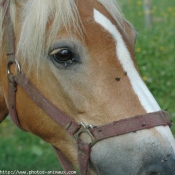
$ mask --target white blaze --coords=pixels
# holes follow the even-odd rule
[[[117,29],[115,25],[111,23],[111,21],[98,11],[94,9],[94,15],[95,21],[105,28],[113,37],[116,42],[116,53],[119,60],[124,70],[125,71],[126,71],[134,91],[138,97],[140,102],[143,107],[148,113],[151,112],[159,111],[160,109],[159,105],[158,104],[150,92],[141,78],[138,73],[131,58],[130,54],[119,31]]]
[[[116,53],[117,57],[121,64],[124,70],[125,71],[126,71],[133,89],[139,100],[141,104],[146,111],[148,113],[157,111],[161,110],[158,104],[152,95],[143,81],[139,75],[134,65],[133,61],[124,41],[120,33],[114,24],[106,17],[101,13],[95,9],[94,10],[94,17],[95,21],[107,30],[113,37],[116,43]],[[165,127],[159,126],[161,127],[156,127],[157,131],[169,142],[174,150],[175,150],[175,144],[174,139],[170,130],[169,127]]]

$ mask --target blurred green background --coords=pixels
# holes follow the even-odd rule
[[[175,1],[169,0],[152,0],[152,8],[151,12],[153,16],[153,25],[151,29],[146,29],[144,22],[143,2],[140,0],[120,0],[124,14],[128,20],[132,23],[138,33],[138,37],[136,45],[136,58],[140,72],[145,82],[160,105],[162,109],[168,109],[169,112],[174,123],[175,123],[175,76],[174,72],[175,68]],[[10,119],[6,119],[0,126],[0,170],[47,170],[60,170],[60,166],[54,153],[51,146],[38,138],[28,133],[20,131],[11,121]],[[175,126],[172,127],[173,134],[175,134]]]

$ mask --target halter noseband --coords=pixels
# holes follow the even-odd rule
[[[91,125],[85,126],[83,122],[78,123],[71,118],[71,117],[67,115],[57,107],[50,102],[31,82],[24,74],[21,70],[18,62],[15,56],[15,36],[13,26],[10,15],[9,5],[10,1],[6,0],[0,3],[0,9],[6,3],[8,3],[4,13],[5,15],[4,21],[5,25],[6,39],[7,68],[8,80],[8,93],[9,111],[12,119],[17,126],[23,130],[24,130],[20,124],[17,113],[16,108],[16,96],[17,86],[19,85],[38,106],[50,117],[59,125],[60,125],[72,136],[76,139],[78,148],[78,155],[79,167],[81,175],[88,175],[88,168],[91,150],[91,147],[97,142],[104,139],[129,133],[134,132],[140,130],[152,128],[156,126],[170,126],[172,125],[170,121],[168,113],[165,111],[161,111],[135,116],[134,117],[113,122],[102,126],[95,126]],[[70,171],[74,170],[72,163],[55,147],[53,146],[65,171]],[[79,136],[83,133],[87,133],[91,139],[91,143],[86,143],[81,140]],[[18,72],[15,76],[10,72],[10,68],[11,64],[16,64]]]

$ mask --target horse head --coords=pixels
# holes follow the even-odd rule
[[[15,38],[14,45],[16,46],[15,55],[21,70],[40,93],[56,107],[62,111],[74,121],[90,127],[101,126],[114,121],[124,121],[134,116],[143,115],[160,111],[160,107],[144,83],[137,69],[134,52],[136,33],[131,24],[123,17],[115,0],[77,0],[73,1],[67,0],[54,0],[50,1],[42,0],[28,0],[24,1],[16,0],[9,0],[9,10],[14,29]],[[175,174],[175,143],[171,132],[168,126],[157,126],[144,129],[100,140],[92,146],[90,155],[89,174],[111,175],[116,174],[121,175],[140,174],[138,175],[165,174]],[[41,108],[35,104],[35,96],[31,99],[25,91],[25,88],[17,87],[15,106],[18,116],[19,123],[22,128],[40,137],[51,144],[62,152],[66,158],[70,160],[73,164],[78,165],[78,153],[76,141],[63,127],[56,122]],[[0,92],[2,91],[0,98],[1,104],[4,110],[2,119],[7,112],[6,106],[11,107],[8,101],[8,82],[6,78],[8,73],[6,69],[7,61],[5,48],[5,35],[7,35],[3,21],[0,21],[1,27],[0,35],[1,37]],[[87,143],[91,142],[91,139],[87,133],[83,132],[78,135],[80,139]],[[8,68],[10,74],[16,75],[19,70],[14,64]],[[5,16],[1,6],[1,17]],[[123,126],[127,129],[130,124]]]

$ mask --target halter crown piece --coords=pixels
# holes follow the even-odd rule
[[[79,168],[81,175],[87,175],[89,166],[91,149],[94,144],[99,141],[105,139],[112,137],[121,135],[133,132],[140,130],[152,128],[156,126],[170,126],[172,125],[170,121],[168,113],[165,111],[161,111],[135,116],[130,118],[117,121],[101,126],[95,126],[91,125],[85,126],[83,122],[78,123],[71,118],[71,117],[67,115],[57,107],[50,102],[31,82],[24,74],[21,69],[19,64],[15,56],[15,40],[14,27],[11,19],[10,12],[10,0],[4,0],[0,2],[0,8],[4,8],[4,20],[6,40],[7,69],[8,82],[8,99],[10,116],[14,122],[20,129],[24,130],[20,124],[17,113],[16,106],[16,95],[17,87],[20,86],[37,105],[50,117],[59,125],[63,127],[68,133],[76,139],[77,143],[78,150],[78,154]],[[53,146],[62,166],[65,171],[73,171],[74,169],[72,164],[64,155],[60,150]],[[83,133],[87,133],[91,139],[91,143],[86,143],[81,140],[79,136]],[[17,65],[17,75],[13,75],[10,71],[10,67],[13,64]]]

